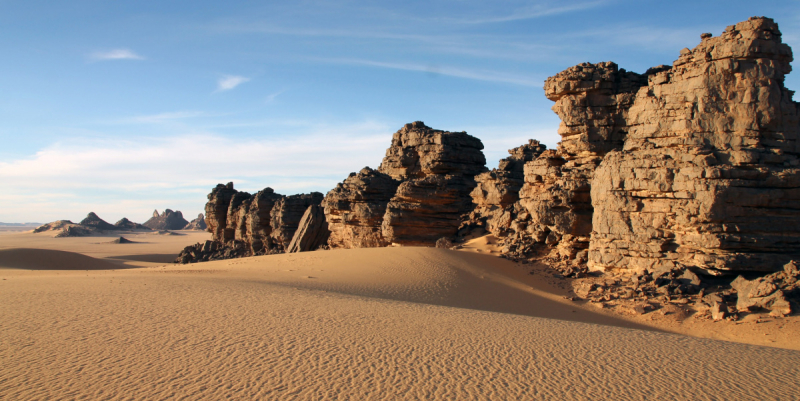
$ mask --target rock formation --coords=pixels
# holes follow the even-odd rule
[[[137,230],[150,231],[151,229],[141,224],[137,223],[131,221],[126,218],[122,218],[122,219],[115,223],[114,226],[116,230],[130,230],[132,231]]]
[[[672,67],[663,67],[649,73],[647,85],[638,91],[625,116],[628,131],[623,148],[609,153],[595,173],[591,191],[594,212],[589,262],[591,269],[625,268],[636,270],[650,270],[663,266],[687,266],[712,274],[733,270],[777,271],[790,260],[800,256],[800,213],[799,104],[792,101],[793,92],[783,87],[784,76],[791,71],[792,51],[782,40],[778,26],[770,18],[754,18],[729,27],[716,39],[704,33],[701,43],[692,50],[684,49]]]
[[[56,232],[55,237],[73,237],[88,236],[100,234],[106,234],[110,231],[128,231],[145,230],[149,232],[150,228],[144,226],[130,221],[126,218],[120,219],[116,224],[112,225],[102,219],[94,213],[90,212],[87,217],[77,224],[69,220],[61,220],[42,225],[33,230],[34,233],[39,233],[51,231]]]
[[[460,232],[463,236],[466,230],[479,234],[487,231],[499,236],[503,236],[517,231],[519,227],[511,227],[512,221],[516,219],[522,209],[519,204],[519,193],[524,183],[524,167],[526,163],[537,158],[547,147],[535,140],[530,140],[528,144],[509,150],[510,156],[499,161],[498,168],[480,174],[475,177],[477,185],[470,194],[475,207],[466,220]]]
[[[483,146],[480,140],[462,132],[450,132],[433,129],[419,121],[407,124],[393,135],[392,142],[379,168],[375,171],[367,167],[351,175],[326,195],[324,204],[326,217],[331,233],[329,246],[346,248],[384,246],[392,243],[433,246],[438,238],[455,236],[461,221],[460,216],[471,209],[468,194],[475,186],[474,176],[485,170],[485,159],[482,152]]]
[[[219,183],[209,195],[205,208],[207,229],[212,233],[212,239],[209,243],[187,246],[175,262],[182,263],[284,252],[288,248],[306,210],[311,206],[320,206],[324,195],[318,192],[287,196],[276,194],[272,188],[267,188],[255,194],[235,190],[232,182],[225,185]]]
[[[559,129],[562,139],[557,150],[546,150],[524,164],[524,180],[517,203],[510,205],[517,182],[506,182],[491,173],[478,176],[479,187],[472,193],[475,210],[467,220],[466,225],[485,219],[487,230],[503,238],[507,254],[520,257],[537,249],[548,251],[551,260],[571,268],[587,265],[594,270],[621,268],[642,272],[668,268],[683,272],[687,267],[710,275],[728,271],[775,271],[800,255],[800,236],[795,228],[800,224],[799,104],[792,101],[792,93],[783,86],[784,76],[790,71],[791,49],[782,42],[777,25],[769,18],[754,18],[730,27],[717,39],[705,33],[695,50],[684,49],[673,65],[652,68],[642,75],[619,69],[615,63],[580,64],[547,79],[544,90],[562,121]]]
[[[201,212],[198,217],[189,222],[182,230],[195,230],[206,231],[207,227],[204,216]]]
[[[379,247],[389,245],[389,241],[384,238],[381,228],[388,203],[394,197],[400,182],[387,174],[366,167],[357,173],[353,173],[346,179],[327,194],[323,202],[324,210],[330,232],[328,243],[331,248],[346,248]]]
[[[167,209],[160,215],[156,209],[153,213],[153,216],[143,224],[145,226],[154,230],[179,230],[186,226],[189,223],[183,217],[181,211],[172,211],[171,209]]]
[[[88,236],[95,232],[90,228],[74,223],[69,220],[60,220],[42,225],[34,229],[32,233],[55,232],[54,237],[71,237]]]
[[[324,210],[321,206],[315,205],[311,205],[306,210],[301,219],[289,245],[286,249],[287,253],[311,251],[326,245],[330,232],[325,217]]]
[[[476,186],[474,176],[486,170],[482,141],[463,132],[451,132],[435,130],[418,121],[406,125],[393,135],[392,142],[378,170],[401,182],[395,195],[388,204],[381,228],[383,236],[388,242],[406,245],[420,245],[433,246],[438,238],[455,236],[461,221],[461,215],[471,209],[469,194]]]
[[[98,216],[94,212],[90,212],[85,219],[82,220],[79,224],[83,226],[93,230],[108,231],[118,230],[117,227],[105,221]]]

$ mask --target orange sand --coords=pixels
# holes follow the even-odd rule
[[[158,399],[187,397],[193,399],[533,399],[796,399],[796,378],[800,372],[800,352],[665,333],[658,324],[624,318],[562,299],[560,289],[544,274],[530,275],[519,265],[492,256],[429,248],[392,248],[324,251],[248,258],[187,265],[164,265],[182,246],[208,238],[206,233],[188,233],[184,236],[124,235],[138,244],[107,244],[112,238],[51,238],[30,233],[0,235],[0,399]]]

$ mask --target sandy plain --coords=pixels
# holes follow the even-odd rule
[[[796,379],[800,373],[800,345],[796,317],[780,320],[738,323],[651,316],[628,317],[564,299],[568,291],[543,266],[519,265],[491,255],[491,244],[475,241],[461,251],[409,247],[325,251],[266,256],[184,265],[168,264],[183,246],[209,238],[207,233],[181,232],[177,235],[123,234],[134,244],[112,244],[113,237],[55,238],[38,233],[0,233],[0,399],[605,399],[798,399]]]

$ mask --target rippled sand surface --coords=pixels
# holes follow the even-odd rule
[[[268,256],[177,266],[133,267],[124,263],[137,258],[113,259],[83,255],[39,256],[39,270],[19,265],[26,253],[37,254],[37,249],[0,249],[0,379],[0,398],[7,399],[380,399],[735,399],[739,400],[796,399],[800,352],[684,336],[658,331],[634,322],[580,308],[533,286],[509,279],[496,264],[509,263],[490,256],[426,248],[393,248],[327,251]],[[85,265],[86,269],[57,269],[60,259]]]

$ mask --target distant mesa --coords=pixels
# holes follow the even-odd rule
[[[122,231],[130,232],[158,230],[161,233],[168,233],[168,230],[181,229],[189,224],[182,216],[180,211],[174,212],[168,209],[162,214],[154,213],[154,217],[148,220],[149,226],[133,222],[124,217],[113,225],[100,218],[96,213],[91,212],[79,223],[75,223],[69,220],[60,220],[41,225],[33,230],[34,233],[53,232],[55,237],[77,237],[99,235]],[[153,228],[150,226],[162,227],[163,228]]]
[[[94,229],[108,231],[117,229],[115,226],[105,221],[98,216],[94,212],[90,212],[85,219],[83,219],[80,223],[82,226],[94,228]]]
[[[206,231],[207,227],[203,213],[200,213],[197,218],[188,223],[182,230],[195,230]]]
[[[171,209],[167,209],[162,213],[160,215],[156,209],[153,213],[153,217],[152,217],[142,225],[154,230],[180,230],[187,226],[189,222],[183,218],[181,211],[172,211]]]
[[[136,223],[131,221],[126,218],[122,218],[122,219],[115,223],[114,226],[116,230],[128,230],[133,231],[137,230],[148,231],[152,230],[148,227],[142,224]]]

